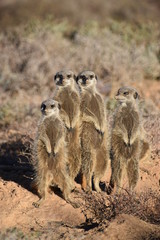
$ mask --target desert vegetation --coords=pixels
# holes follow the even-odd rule
[[[144,0],[136,4],[132,1],[111,1],[107,4],[105,0],[91,2],[87,1],[62,1],[61,5],[58,1],[37,1],[37,7],[33,8],[33,1],[15,1],[1,1],[0,6],[0,137],[0,188],[1,230],[0,239],[6,239],[10,238],[19,239],[103,239],[107,236],[115,240],[119,230],[127,233],[128,229],[132,228],[136,231],[131,233],[131,239],[160,239],[160,231],[159,227],[160,221],[159,203],[160,199],[159,190],[160,180],[159,169],[160,165],[159,161],[160,153],[159,147],[160,115],[160,48],[159,41],[160,33],[159,10],[159,2]],[[140,105],[147,137],[151,145],[151,156],[144,162],[140,163],[140,178],[135,195],[129,195],[125,186],[121,196],[108,196],[104,187],[108,185],[110,171],[108,166],[107,174],[101,187],[104,191],[100,195],[94,192],[90,195],[85,194],[79,188],[79,192],[73,194],[76,200],[82,202],[79,211],[65,205],[63,200],[54,193],[50,199],[40,210],[33,209],[32,202],[38,197],[32,192],[31,185],[34,175],[32,164],[32,148],[36,131],[37,121],[40,115],[40,105],[42,101],[52,96],[54,89],[53,74],[62,69],[71,69],[77,73],[85,69],[92,69],[98,75],[98,88],[105,98],[109,125],[112,121],[112,116],[116,103],[113,97],[119,87],[126,85],[130,85],[136,88],[142,97]],[[127,239],[122,233],[122,239]],[[57,219],[52,216],[56,213]],[[139,225],[142,231],[137,230]]]

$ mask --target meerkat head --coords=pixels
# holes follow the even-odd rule
[[[119,101],[121,103],[127,103],[131,102],[132,103],[137,102],[135,101],[139,99],[139,95],[135,89],[130,87],[123,87],[119,89],[115,97],[115,99]]]
[[[43,101],[41,105],[41,109],[42,115],[46,116],[50,116],[54,114],[58,114],[59,113],[59,109],[61,108],[59,103],[56,101],[52,99],[48,99],[48,100]]]
[[[72,86],[74,85],[76,78],[75,74],[71,71],[69,70],[65,70],[67,71],[63,71],[57,72],[54,78],[55,83],[57,86],[61,86],[63,87],[71,85]]]
[[[97,82],[97,77],[94,72],[90,71],[84,71],[82,72],[77,76],[76,81],[80,88],[83,89],[90,87],[95,87]]]

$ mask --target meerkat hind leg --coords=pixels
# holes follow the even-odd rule
[[[94,160],[93,159],[94,157],[92,153],[91,154],[91,150],[89,151],[85,151],[85,149],[82,155],[82,167],[83,165],[82,170],[82,189],[87,192],[91,192],[92,190],[92,176],[93,162]]]
[[[111,169],[112,169],[110,181],[109,185],[108,190],[107,189],[108,194],[112,194],[115,193],[115,184],[117,187],[117,179],[120,167],[120,160],[121,159],[117,158],[113,157],[115,158],[111,158]]]
[[[98,191],[98,193],[101,192],[100,186],[99,188],[100,178],[98,176],[94,176],[93,183],[94,181],[94,187],[97,193]]]
[[[130,159],[127,165],[127,174],[128,178],[129,186],[130,191],[132,192],[136,185],[138,181],[139,175],[138,166],[138,162],[137,160],[132,158],[133,159]]]
[[[43,173],[43,176],[40,181],[38,188],[38,190],[40,198],[37,202],[33,202],[33,205],[38,208],[42,203],[45,199],[47,194],[48,194],[49,188],[51,181],[52,176],[51,175],[50,173],[46,173],[46,176],[45,173]]]
[[[41,190],[40,195],[40,199],[36,202],[34,202],[31,204],[37,208],[41,205],[44,200],[45,200],[47,192],[48,192],[48,187],[46,184],[43,188],[43,190]]]
[[[108,152],[107,149],[103,145],[97,150],[96,157],[96,162],[94,170],[94,177],[93,179],[94,187],[97,192],[101,192],[101,189],[99,185],[101,179],[104,175],[107,168],[108,160],[108,154],[107,156]]]
[[[122,189],[122,184],[124,169],[124,167],[123,167],[121,168],[120,168],[117,174],[117,178],[116,185],[117,185],[116,188],[117,186],[116,193],[120,194]]]
[[[85,191],[89,193],[90,192],[92,191],[92,174],[90,171],[89,173],[85,175],[86,181],[86,189],[84,189]]]
[[[81,207],[80,206],[80,205],[72,200],[70,196],[71,191],[68,185],[66,184],[65,183],[62,190],[63,194],[63,197],[66,202],[70,204],[75,208]]]
[[[87,187],[87,183],[86,176],[83,174],[81,174],[82,188],[84,191]]]
[[[82,189],[86,192],[91,192],[92,190],[92,177],[91,173],[85,174],[83,172],[82,177]]]

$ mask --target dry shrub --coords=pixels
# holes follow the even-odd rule
[[[16,122],[17,124],[20,123],[24,124],[24,118],[25,120],[26,121],[30,121],[34,122],[35,121],[35,117],[38,117],[40,114],[39,106],[38,107],[36,102],[35,104],[35,102],[31,104],[25,99],[25,95],[24,93],[23,97],[19,97],[19,99],[12,99],[12,102],[8,97],[0,107],[0,128],[3,129],[8,127]],[[38,105],[40,105],[40,103],[38,103]]]
[[[31,162],[30,162],[32,154],[33,142],[32,138],[28,135],[18,134],[17,133],[13,135],[7,142],[1,143],[0,147],[1,151],[1,159],[0,164],[11,166],[11,169],[13,165],[15,167],[19,166],[21,167],[30,165]]]
[[[17,25],[18,26],[22,23],[24,23],[33,17],[43,19],[50,15],[55,17],[60,20],[63,20],[67,18],[70,23],[78,26],[85,23],[91,19],[98,21],[102,24],[106,24],[108,18],[112,18],[121,21],[126,21],[131,22],[136,24],[140,22],[153,21],[159,21],[159,0],[149,1],[139,1],[137,5],[134,1],[128,0],[107,0],[109,1],[103,0],[91,0],[93,1],[85,0],[80,1],[76,0],[61,0],[61,3],[57,0],[45,0],[47,1],[39,0],[35,0],[19,1],[15,0],[9,1],[1,0],[0,5],[0,27],[5,28],[9,26]]]
[[[30,234],[28,234],[19,229],[15,227],[7,229],[3,232],[0,232],[0,238],[1,240],[12,239],[25,240],[23,239],[28,240],[42,239],[41,237],[42,233],[38,232],[39,231],[30,232]],[[44,237],[43,239],[45,239]]]
[[[32,157],[33,141],[31,137],[27,134],[22,134],[16,133],[9,137],[8,136],[8,141],[6,141],[0,144],[0,151],[1,149],[0,158],[0,174],[1,178],[7,181],[12,181],[25,188],[30,191],[32,191],[31,184],[32,180],[34,176],[32,161]]]
[[[139,194],[135,194],[131,195],[127,194],[123,194],[119,196],[115,196],[114,201],[116,215],[122,213],[130,214],[134,216],[136,216],[145,221],[154,224],[160,224],[160,196],[158,192],[159,191],[155,192],[150,189],[149,191],[143,192]]]
[[[140,85],[140,83],[144,78],[157,79],[160,73],[160,67],[157,55],[159,48],[157,38],[151,40],[146,44],[145,38],[138,46],[136,43],[136,39],[133,28],[131,40],[129,43],[123,36],[109,28],[101,29],[90,24],[86,32],[87,25],[75,33],[72,39],[69,38],[64,35],[60,25],[56,23],[50,23],[50,28],[44,24],[38,23],[28,35],[26,35],[26,31],[24,26],[17,30],[10,32],[1,33],[0,38],[0,48],[1,52],[0,69],[1,74],[0,79],[0,85],[5,92],[7,91],[15,94],[23,89],[31,94],[43,94],[43,96],[50,95],[54,89],[53,76],[58,70],[68,68],[73,70],[77,73],[85,69],[93,69],[103,81],[103,88],[108,83],[113,84],[118,82],[119,85],[123,83],[131,84],[138,81],[136,84]],[[160,30],[156,29],[157,33],[158,34]]]
[[[140,194],[135,194],[131,195],[126,192],[119,195],[112,196],[108,196],[104,193],[100,194],[95,193],[89,194],[85,194],[85,203],[82,208],[82,211],[86,218],[86,222],[90,228],[98,226],[100,230],[107,225],[108,221],[110,221],[116,217],[120,214],[127,214],[135,216],[147,222],[154,224],[160,224],[160,196],[158,192],[154,192],[151,190],[149,190]]]
[[[108,221],[115,217],[115,208],[111,201],[108,201],[104,195],[100,194],[96,194],[92,193],[93,194],[86,194],[85,199],[85,203],[82,208],[82,211],[86,219],[86,221],[85,223],[89,229],[92,228],[96,227],[100,227],[100,228],[107,224]]]

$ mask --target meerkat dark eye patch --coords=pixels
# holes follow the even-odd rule
[[[63,79],[63,75],[61,74],[60,74],[57,76],[61,79]]]
[[[94,75],[90,75],[90,79],[93,79],[94,77]]]
[[[46,106],[43,102],[41,105],[41,111],[44,111],[46,108]]]
[[[67,77],[68,79],[71,78],[71,74],[68,74]]]
[[[124,92],[123,94],[125,95],[129,95],[129,92]]]
[[[58,108],[61,109],[61,106],[59,102],[58,104]]]
[[[136,100],[139,96],[137,92],[134,93],[134,97]]]
[[[84,82],[85,81],[89,78],[84,75],[82,75],[81,78]]]
[[[53,104],[52,103],[51,108],[54,108],[56,106]]]

